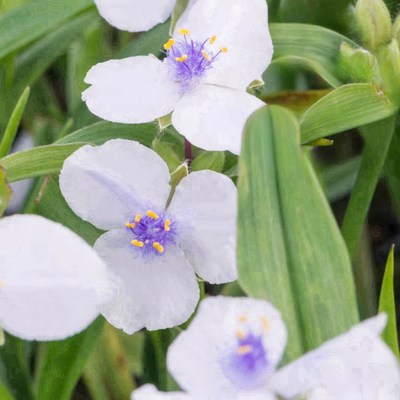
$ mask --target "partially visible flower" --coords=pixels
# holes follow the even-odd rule
[[[134,32],[145,31],[160,23],[165,21],[171,14],[176,0],[94,0],[101,16],[109,22],[110,24],[119,29]]]
[[[36,215],[16,215],[0,219],[0,326],[9,333],[27,340],[59,340],[75,334],[86,328],[100,313],[100,306],[110,299],[111,289],[105,265],[95,251],[77,235],[61,225]]]
[[[379,336],[387,321],[383,314],[357,325],[348,332],[330,341],[280,370],[276,372],[286,345],[287,331],[278,311],[266,301],[243,298],[211,297],[201,303],[198,313],[187,330],[179,335],[169,348],[167,356],[168,370],[186,393],[159,393],[153,386],[147,385],[132,393],[132,400],[277,400],[279,395],[285,399],[330,400],[396,400],[400,398],[400,370],[398,361]]]
[[[81,95],[92,113],[106,120],[123,123],[140,123],[149,122],[172,112],[172,122],[176,129],[196,146],[209,150],[228,150],[238,154],[240,150],[243,127],[248,117],[265,103],[246,92],[247,86],[256,79],[260,80],[263,73],[271,62],[273,48],[268,27],[268,8],[265,0],[197,0],[180,18],[173,36],[164,45],[166,56],[162,62],[153,56],[132,57],[119,60],[113,60],[98,64],[89,71],[85,79],[86,83],[92,85]]]
[[[235,186],[229,178],[212,171],[195,172],[184,178],[176,188],[171,200],[170,174],[167,165],[155,152],[134,141],[115,139],[99,147],[85,146],[74,153],[65,161],[60,177],[60,186],[65,199],[77,215],[101,229],[109,231],[96,240],[95,248],[118,279],[118,287],[114,300],[103,309],[103,314],[112,324],[128,333],[132,333],[144,327],[153,330],[175,326],[187,320],[194,310],[199,298],[199,291],[195,273],[210,283],[223,283],[237,279],[236,262],[236,221],[237,195]]]

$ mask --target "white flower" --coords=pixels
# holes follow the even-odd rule
[[[281,360],[287,339],[287,331],[279,313],[274,307],[265,301],[245,298],[212,297],[201,302],[198,313],[187,330],[179,335],[169,348],[167,358],[167,364],[170,373],[185,392],[165,393],[158,392],[153,386],[147,385],[132,393],[132,400],[277,400],[279,395],[286,399],[329,400],[396,400],[400,399],[400,370],[398,361],[379,336],[386,323],[386,317],[381,315],[359,324],[348,332],[330,341],[276,372],[277,367]]]
[[[236,279],[236,221],[237,195],[235,186],[229,178],[212,171],[204,171],[192,173],[181,181],[168,205],[171,188],[169,184],[170,174],[164,161],[153,151],[134,141],[116,139],[98,147],[84,146],[66,160],[60,175],[60,187],[68,203],[77,215],[101,229],[109,231],[96,240],[95,248],[119,280],[118,290],[114,300],[102,312],[110,323],[130,334],[144,327],[153,330],[175,326],[187,320],[194,310],[198,301],[199,291],[195,273],[207,281],[213,283],[222,283]]]
[[[113,60],[98,64],[89,71],[84,81],[92,86],[81,95],[92,113],[106,120],[123,123],[145,123],[172,112],[172,122],[176,129],[196,146],[209,150],[229,150],[236,154],[240,152],[242,131],[247,118],[257,109],[266,104],[246,92],[246,88],[254,79],[261,79],[262,74],[271,62],[273,49],[268,27],[268,8],[265,0],[197,0],[183,15],[177,23],[178,28],[171,39],[165,43],[166,57],[162,62],[153,56],[132,57],[119,60]]]
[[[110,24],[119,29],[134,32],[145,31],[160,23],[165,21],[171,14],[176,0],[94,0],[99,12],[103,18],[107,20]]]
[[[61,225],[36,215],[16,215],[0,219],[0,326],[10,333],[26,340],[59,340],[75,334],[86,328],[100,313],[100,306],[108,300],[111,293],[106,267],[96,252],[77,235]]]

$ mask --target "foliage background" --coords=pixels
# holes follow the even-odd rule
[[[398,107],[395,101],[384,101],[362,68],[351,69],[339,47],[345,41],[351,47],[361,43],[354,21],[353,2],[346,0],[269,0],[271,28],[275,49],[274,63],[263,76],[267,85],[255,92],[269,104],[287,107],[301,120],[300,128],[292,115],[273,107],[246,129],[251,130],[259,123],[278,124],[282,135],[287,133],[287,142],[278,142],[271,129],[271,139],[282,160],[290,147],[292,131],[304,143],[334,135],[334,145],[324,147],[304,146],[298,160],[302,169],[310,160],[340,226],[352,259],[360,314],[363,319],[376,313],[387,257],[392,244],[400,242],[400,168],[399,164],[400,132],[396,114]],[[35,179],[23,212],[34,212],[64,223],[93,244],[99,233],[94,227],[79,220],[64,202],[57,184],[57,174],[64,159],[83,143],[99,144],[113,137],[134,139],[154,148],[166,159],[172,171],[184,160],[182,139],[171,126],[160,134],[158,124],[127,126],[102,122],[87,111],[79,96],[85,87],[83,79],[88,69],[97,62],[115,58],[153,53],[158,56],[169,30],[169,21],[141,34],[128,34],[114,29],[101,20],[91,0],[0,0],[0,132],[5,132],[14,107],[28,85],[31,89],[18,131],[31,133],[38,149],[3,158],[0,163],[6,171],[9,182],[31,177]],[[0,353],[0,398],[5,400],[56,399],[94,400],[127,399],[134,387],[144,382],[154,382],[160,389],[171,390],[176,387],[165,368],[165,350],[180,328],[150,333],[140,332],[130,337],[114,329],[99,319],[86,332],[60,343],[41,344],[24,342],[8,335]],[[315,244],[315,257],[333,248],[331,260],[344,257],[344,265],[348,257],[326,208],[316,211],[309,192],[293,186],[288,188],[283,196],[304,206],[304,221],[294,222],[296,217],[283,212],[291,226],[282,229],[287,244],[291,236],[302,235],[304,226],[311,220],[314,228],[331,224],[333,228]],[[242,281],[222,287],[205,286],[205,293],[245,294],[264,297],[251,266],[269,259],[262,249],[269,240],[274,249],[280,248],[270,235],[250,254],[239,250]],[[227,153],[206,153],[196,149],[192,169],[215,169],[237,179],[237,158]],[[262,207],[265,195],[250,200],[244,197],[240,184],[242,210],[240,215],[244,237],[256,223],[246,214],[249,204]],[[262,138],[246,143],[241,167],[257,168],[258,159],[254,156]],[[387,1],[394,19],[400,9],[399,1]],[[317,196],[319,185],[311,175],[307,178]],[[288,351],[287,358],[302,351],[294,345]],[[335,277],[331,277],[328,290],[336,291]],[[300,28],[287,23],[303,23],[317,26]],[[291,255],[298,261],[303,255],[292,248]],[[249,174],[248,178],[256,187],[260,182]],[[279,204],[280,210],[290,210],[289,204]],[[267,159],[271,154],[259,154],[260,159]],[[334,335],[331,331],[319,333],[323,336]],[[332,247],[332,238],[336,238],[338,247]],[[314,347],[317,343],[307,343],[306,348]],[[400,273],[395,263],[395,278]],[[284,128],[292,122],[293,130]],[[277,230],[275,221],[270,232]],[[396,293],[400,286],[396,278]],[[318,29],[325,26],[333,31]],[[395,259],[400,252],[396,246]],[[266,284],[272,280],[268,274]]]

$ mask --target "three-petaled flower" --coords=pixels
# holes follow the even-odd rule
[[[95,248],[114,274],[118,283],[114,300],[103,309],[103,314],[112,324],[130,334],[144,327],[153,330],[175,326],[187,320],[194,310],[199,298],[199,290],[195,273],[210,283],[223,283],[236,279],[236,221],[237,195],[235,186],[229,178],[212,171],[201,171],[190,174],[182,180],[171,195],[170,174],[164,161],[153,151],[134,141],[115,139],[99,147],[85,146],[74,153],[65,161],[60,177],[60,185],[63,195],[74,212],[100,229],[107,230],[95,243]]]
[[[173,36],[164,45],[166,56],[162,62],[153,56],[141,56],[109,61],[95,65],[88,73],[84,81],[91,85],[81,96],[91,111],[98,116],[109,121],[124,123],[140,123],[149,122],[172,112],[172,125],[194,145],[204,149],[221,151],[226,150],[239,154],[243,127],[248,117],[257,109],[266,104],[246,92],[247,86],[254,80],[259,80],[271,61],[273,48],[268,28],[268,12],[266,0],[202,0],[193,2],[179,20]]]
[[[205,300],[200,305],[198,313],[187,330],[179,335],[169,348],[167,356],[167,363],[169,371],[185,392],[159,393],[153,385],[147,385],[132,393],[132,400],[277,400],[279,395],[285,399],[330,400],[397,400],[400,396],[400,369],[397,359],[379,336],[386,323],[386,315],[380,315],[357,325],[348,332],[326,343],[278,371],[276,369],[281,360],[285,348],[287,337],[286,327],[278,311],[266,301],[243,298],[212,297]]]
[[[10,333],[26,340],[60,340],[82,331],[99,315],[101,306],[109,300],[112,290],[105,264],[92,248],[73,232],[61,225],[36,215],[15,215],[0,219],[0,326]]]

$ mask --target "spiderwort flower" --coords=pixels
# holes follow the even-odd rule
[[[193,172],[179,183],[169,204],[171,188],[169,184],[170,175],[166,164],[155,152],[134,141],[115,139],[99,147],[85,146],[74,153],[65,161],[60,177],[60,186],[65,199],[77,215],[101,229],[109,231],[96,240],[95,248],[119,281],[114,300],[103,309],[103,314],[112,324],[128,333],[132,333],[144,327],[151,330],[171,327],[184,322],[192,313],[198,301],[199,291],[195,273],[208,282],[220,284],[237,278],[235,255],[236,247],[236,189],[230,178],[212,171]]]
[[[176,0],[94,0],[99,12],[103,18],[107,20],[110,24],[119,29],[134,32],[146,31],[159,23],[163,22],[170,16]]]
[[[96,252],[77,235],[61,225],[36,215],[15,215],[0,219],[0,326],[10,333],[26,340],[59,340],[75,334],[86,328],[100,313],[100,306],[109,300],[111,292],[110,282],[105,265]]]
[[[259,79],[271,61],[273,49],[268,27],[268,12],[266,0],[197,0],[180,18],[173,36],[164,45],[166,56],[162,62],[153,56],[142,56],[109,61],[95,65],[88,73],[84,81],[91,85],[81,96],[92,113],[106,120],[123,123],[140,123],[149,122],[172,112],[172,122],[176,129],[196,146],[209,150],[228,150],[238,154],[240,150],[242,132],[245,122],[251,113],[265,104],[260,100],[246,92],[246,88],[254,79]]]
[[[287,332],[279,312],[268,302],[246,298],[235,298],[213,297],[205,300],[201,303],[198,313],[187,330],[179,335],[169,348],[167,356],[167,363],[169,371],[185,392],[165,393],[158,392],[152,385],[147,385],[132,393],[132,400],[245,400],[277,400],[279,395],[285,399],[330,400],[394,400],[399,398],[400,390],[400,372],[399,365],[395,357],[379,337],[387,319],[383,314],[357,325],[348,332],[330,341],[291,364],[276,372],[286,344]]]

